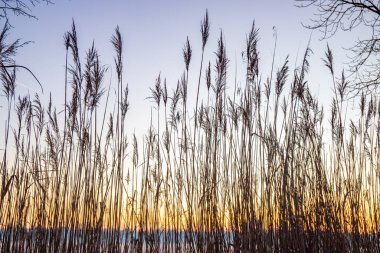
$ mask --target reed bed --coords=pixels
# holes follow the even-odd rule
[[[201,60],[198,70],[189,68],[193,52],[188,38],[183,49],[184,71],[175,87],[168,88],[165,78],[159,74],[147,96],[153,107],[151,124],[143,139],[127,132],[133,128],[133,119],[128,119],[129,95],[123,68],[123,39],[118,27],[110,40],[115,52],[115,76],[107,80],[107,72],[94,45],[86,52],[85,60],[80,58],[75,23],[63,38],[66,54],[64,108],[57,108],[51,98],[47,106],[43,105],[39,94],[15,97],[17,66],[12,58],[22,43],[5,41],[9,26],[4,27],[0,40],[1,79],[6,107],[0,109],[7,115],[0,179],[0,252],[380,252],[380,152],[380,105],[375,93],[361,97],[358,107],[358,118],[347,119],[347,96],[350,82],[333,68],[333,52],[328,48],[325,55],[326,75],[331,75],[333,94],[327,117],[317,98],[311,94],[307,79],[310,49],[306,49],[299,67],[290,71],[287,57],[277,71],[272,60],[272,70],[264,82],[260,70],[258,31],[254,23],[248,34],[243,59],[246,65],[245,84],[227,83],[229,61],[222,32],[212,60],[203,59],[211,29],[207,12],[201,24]],[[189,109],[188,89],[198,90],[194,107]],[[189,83],[189,76],[199,72],[198,83]],[[330,122],[331,133],[326,131],[324,122]]]

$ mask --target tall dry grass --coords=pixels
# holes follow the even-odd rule
[[[148,96],[153,108],[150,126],[142,141],[136,136],[127,134],[133,125],[133,119],[128,119],[129,101],[123,66],[123,39],[118,27],[110,41],[116,52],[114,59],[116,78],[107,79],[107,69],[102,63],[94,44],[87,50],[84,60],[80,58],[75,23],[63,38],[66,51],[64,108],[56,108],[51,98],[47,106],[43,106],[39,94],[15,97],[17,66],[13,59],[21,42],[9,43],[6,39],[9,27],[5,26],[0,37],[1,82],[6,106],[2,110],[7,116],[2,153],[0,189],[0,252],[295,252],[375,252],[380,250],[379,224],[380,108],[375,94],[360,98],[358,119],[347,119],[347,95],[349,83],[343,72],[339,75],[334,68],[332,51],[328,46],[325,57],[326,74],[332,76],[333,98],[326,118],[323,108],[310,92],[308,80],[310,48],[306,49],[301,64],[291,72],[288,56],[278,70],[274,69],[275,56],[268,77],[263,83],[260,65],[258,31],[254,23],[248,34],[243,59],[246,65],[245,84],[228,83],[229,63],[222,32],[216,45],[215,57],[205,64],[204,53],[208,48],[210,24],[207,12],[201,24],[201,60],[199,64],[198,83],[190,83],[189,77],[193,51],[188,38],[183,49],[184,71],[172,93],[168,90],[166,79],[159,74]],[[189,108],[188,89],[197,89],[195,108]],[[331,132],[327,132],[323,122],[329,120]],[[331,143],[324,143],[326,135],[331,136]]]

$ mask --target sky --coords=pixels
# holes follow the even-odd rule
[[[83,63],[86,50],[90,47],[93,41],[100,54],[100,60],[114,73],[113,59],[114,53],[110,39],[114,33],[115,27],[119,25],[124,41],[124,83],[128,83],[131,108],[127,116],[127,126],[130,132],[144,133],[148,129],[152,104],[146,98],[150,96],[149,88],[153,86],[158,75],[166,79],[170,91],[174,89],[185,68],[181,51],[188,35],[193,51],[193,56],[190,64],[189,89],[189,96],[195,100],[201,53],[200,23],[207,8],[210,19],[210,37],[205,49],[205,63],[211,61],[212,67],[215,61],[214,53],[217,48],[217,40],[221,30],[225,40],[229,59],[228,88],[232,89],[235,76],[235,66],[237,66],[237,80],[241,85],[244,81],[244,67],[241,53],[244,49],[246,37],[254,21],[259,30],[259,41],[260,63],[263,81],[269,75],[275,44],[274,30],[277,30],[277,44],[274,63],[275,70],[282,65],[288,54],[291,72],[300,63],[304,52],[309,42],[313,53],[310,58],[311,71],[308,77],[312,94],[318,97],[324,106],[326,112],[330,110],[332,94],[332,81],[322,60],[328,42],[333,51],[336,70],[340,71],[348,60],[346,48],[352,45],[357,37],[366,31],[359,30],[352,33],[339,32],[328,40],[321,40],[322,33],[306,29],[302,24],[308,24],[315,8],[297,8],[293,0],[273,0],[269,1],[247,0],[195,0],[191,1],[177,0],[146,0],[142,1],[116,0],[109,1],[101,0],[56,0],[50,5],[41,4],[32,8],[32,13],[39,19],[32,19],[20,16],[10,16],[10,22],[13,26],[9,39],[20,38],[24,41],[33,41],[19,50],[16,60],[19,64],[28,66],[43,84],[45,100],[50,92],[56,105],[63,105],[65,50],[63,37],[65,32],[69,30],[74,19],[77,28],[80,51]],[[22,95],[29,93],[41,92],[39,86],[28,73],[19,71],[16,93]],[[5,97],[0,97],[1,108],[0,121],[4,123],[6,111]],[[110,80],[116,83],[116,74],[105,79],[105,88]],[[206,91],[203,77],[201,93]]]

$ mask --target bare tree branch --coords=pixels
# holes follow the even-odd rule
[[[323,35],[321,39],[326,39],[335,35],[338,30],[347,31],[351,32],[358,27],[367,28],[370,34],[368,38],[358,38],[348,50],[352,53],[350,57],[349,69],[356,79],[352,86],[352,90],[361,90],[365,89],[370,91],[380,83],[379,55],[380,51],[380,0],[294,0],[297,2],[296,6],[301,7],[316,7],[314,15],[310,20],[310,24],[304,25],[307,28],[321,31]]]
[[[0,19],[3,18],[8,18],[9,14],[10,13],[11,13],[17,16],[25,16],[31,18],[35,18],[37,17],[32,14],[32,12],[31,8],[37,4],[43,3],[48,4],[49,4],[53,3],[49,0],[1,0],[0,3]]]

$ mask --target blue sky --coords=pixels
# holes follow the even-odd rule
[[[295,1],[289,0],[256,1],[252,0],[238,0],[234,1],[218,0],[171,1],[167,0],[155,1],[151,0],[139,1],[114,0],[110,1],[100,0],[57,0],[51,5],[39,5],[31,10],[38,20],[11,16],[10,22],[14,27],[9,38],[20,38],[25,41],[34,41],[20,50],[16,59],[18,63],[30,67],[44,86],[45,97],[51,92],[56,105],[63,105],[65,50],[63,39],[64,33],[70,29],[72,20],[75,20],[78,32],[80,51],[84,59],[85,52],[94,40],[103,63],[113,69],[113,58],[114,54],[110,40],[116,26],[119,25],[124,39],[124,49],[125,83],[129,83],[131,109],[128,115],[130,131],[145,132],[149,124],[151,103],[145,99],[149,96],[149,87],[153,86],[156,77],[160,72],[162,77],[166,77],[169,90],[174,89],[185,68],[182,55],[182,49],[188,35],[193,51],[193,56],[190,66],[190,74],[189,95],[195,99],[201,52],[200,22],[208,8],[211,23],[210,38],[205,50],[205,62],[215,63],[214,55],[220,31],[223,30],[229,61],[228,87],[233,88],[235,63],[238,67],[237,76],[238,83],[244,83],[244,68],[241,54],[245,46],[245,39],[254,20],[259,30],[259,47],[263,82],[269,74],[273,53],[274,44],[273,27],[276,27],[278,38],[274,69],[283,64],[285,57],[289,54],[291,71],[300,61],[310,38],[310,45],[314,52],[310,59],[311,67],[309,78],[312,94],[318,96],[325,107],[325,112],[330,110],[332,82],[327,70],[323,65],[322,59],[328,41],[333,51],[337,70],[341,69],[348,60],[344,48],[352,45],[355,39],[366,31],[357,31],[353,33],[338,32],[332,39],[320,41],[321,33],[304,28],[301,23],[308,23],[314,9],[302,9],[295,7]],[[40,92],[38,86],[27,73],[19,72],[17,94],[21,94]],[[0,122],[5,122],[5,107],[1,108]],[[116,75],[105,78],[105,87],[111,80],[116,82]],[[2,97],[1,106],[6,105]]]

